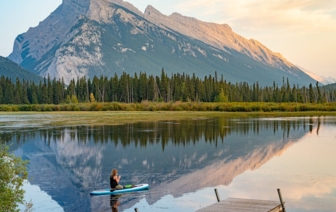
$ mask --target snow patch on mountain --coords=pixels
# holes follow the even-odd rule
[[[213,56],[218,58],[226,62],[229,62],[229,59],[225,57],[221,56],[223,55],[217,54],[213,54]]]
[[[115,51],[123,53],[131,52],[136,53],[136,51],[134,51],[134,50],[130,48],[124,47],[123,46],[121,43],[118,43],[112,47]]]

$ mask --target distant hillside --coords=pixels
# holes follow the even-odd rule
[[[42,79],[41,77],[24,69],[14,62],[6,58],[0,56],[0,77],[3,76],[7,77],[12,79],[13,82],[18,78],[22,80],[34,81],[35,83],[39,83]]]
[[[336,78],[335,80],[334,78],[329,76],[329,77],[320,76],[302,67],[298,66],[297,67],[299,68],[309,76],[320,83],[324,85],[332,84],[336,82]]]
[[[324,89],[331,91],[332,90],[336,90],[336,83],[332,83],[334,84],[329,84],[323,87],[326,88]]]

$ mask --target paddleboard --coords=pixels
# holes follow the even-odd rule
[[[141,191],[144,190],[149,189],[149,185],[147,184],[138,184],[131,188],[128,188],[116,190],[111,191],[110,188],[99,190],[94,191],[90,192],[90,195],[98,195],[119,194],[131,192]]]

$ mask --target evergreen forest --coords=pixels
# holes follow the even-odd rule
[[[336,101],[336,90],[319,86],[318,82],[314,85],[310,84],[306,86],[291,85],[288,79],[283,79],[282,85],[278,85],[274,81],[272,86],[261,87],[258,83],[249,84],[245,82],[237,83],[227,82],[223,76],[218,77],[216,72],[214,76],[208,75],[202,79],[194,75],[182,74],[174,74],[168,77],[163,68],[160,76],[147,75],[146,73],[136,73],[132,76],[126,73],[109,78],[102,76],[89,79],[85,77],[71,80],[66,86],[63,79],[50,79],[50,77],[45,78],[37,84],[32,81],[21,80],[17,78],[14,83],[10,78],[2,76],[0,79],[0,104],[56,104],[99,102],[139,103],[143,101],[160,102],[267,102],[282,103],[286,102],[307,103],[330,103]]]

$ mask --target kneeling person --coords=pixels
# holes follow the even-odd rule
[[[118,171],[117,169],[113,169],[111,172],[110,179],[110,186],[111,190],[119,189],[123,189],[124,187],[121,185],[119,183],[121,176],[118,175]]]

